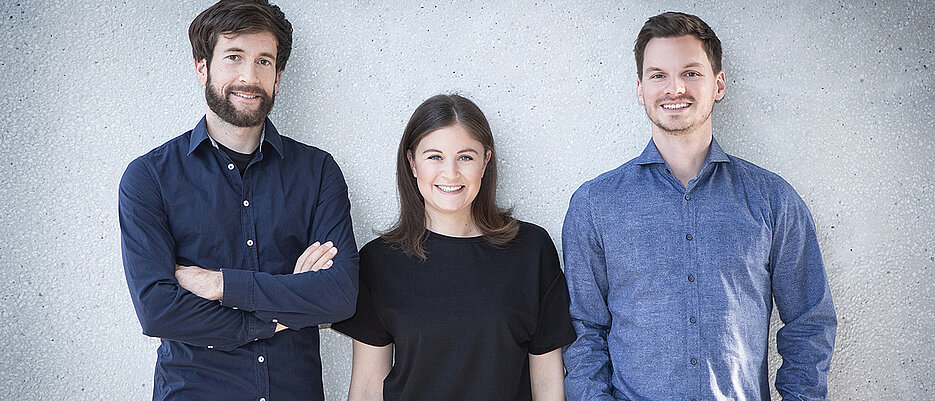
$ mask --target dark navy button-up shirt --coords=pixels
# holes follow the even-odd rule
[[[827,378],[836,329],[836,319],[813,222],[804,202],[784,179],[737,157],[726,155],[713,139],[700,174],[684,187],[667,167],[652,140],[639,157],[582,185],[573,195],[563,228],[564,259],[571,300],[570,312],[578,338],[563,351],[568,374],[565,384],[569,400],[769,400],[768,343],[770,316],[774,301],[784,325],[777,334],[778,351],[784,360],[776,376],[776,387],[785,400],[824,400],[827,393]]]
[[[280,135],[268,119],[260,146],[242,177],[228,156],[214,145],[203,120],[193,129],[131,162],[119,185],[119,211],[123,259],[129,290],[145,335],[162,338],[156,356],[154,400],[323,400],[318,324],[343,320],[354,314],[358,287],[358,256],[351,223],[347,187],[337,165],[328,153]],[[224,289],[221,302],[205,300],[180,287],[174,276],[175,264],[199,266],[223,272]],[[298,256],[315,241],[333,241],[338,250],[329,269],[292,274]],[[276,333],[277,322],[290,328]]]

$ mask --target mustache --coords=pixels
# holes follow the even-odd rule
[[[655,104],[658,106],[664,103],[668,102],[691,103],[695,103],[695,99],[691,96],[682,96],[684,97],[672,98],[668,97],[662,98],[657,100]]]
[[[267,100],[271,97],[264,89],[256,85],[234,85],[226,88],[225,97],[226,97],[232,94],[232,92],[246,92],[258,95],[257,96]]]

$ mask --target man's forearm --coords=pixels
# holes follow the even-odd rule
[[[210,300],[221,300],[223,297],[223,274],[219,271],[214,271],[202,268],[198,266],[186,266],[176,265],[175,276],[180,286],[202,298]]]

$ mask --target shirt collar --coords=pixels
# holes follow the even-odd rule
[[[282,142],[281,137],[269,118],[266,118],[264,124],[260,142],[261,146],[265,142],[269,143],[276,151],[280,158],[284,157],[282,149]],[[192,131],[188,153],[189,155],[202,143],[206,140],[210,141],[213,147],[217,148],[217,144],[214,139],[209,136],[206,129],[206,117],[203,117]]]
[[[659,163],[664,164],[665,162],[654,143],[655,142],[651,139],[640,155],[635,160],[636,164],[642,165]],[[704,163],[706,165],[713,162],[730,162],[728,155],[724,152],[715,139],[712,136],[712,141]]]

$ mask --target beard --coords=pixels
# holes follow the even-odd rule
[[[271,95],[257,85],[233,85],[225,89],[223,95],[220,91],[214,84],[211,79],[210,71],[207,72],[207,84],[205,87],[205,97],[208,107],[223,120],[237,127],[253,127],[261,125],[270,112],[274,104],[275,95]],[[235,91],[252,93],[257,95],[260,101],[258,106],[255,111],[249,112],[245,112],[238,110],[230,99],[231,93]]]
[[[712,107],[698,103],[694,97],[686,96],[677,99],[669,98],[658,99],[653,106],[646,106],[645,110],[647,115],[653,124],[670,135],[676,135],[689,134],[696,128],[709,120],[712,113]],[[668,102],[679,101],[691,103],[691,108],[696,108],[690,114],[674,120],[669,119],[666,114],[658,111],[662,103]]]

